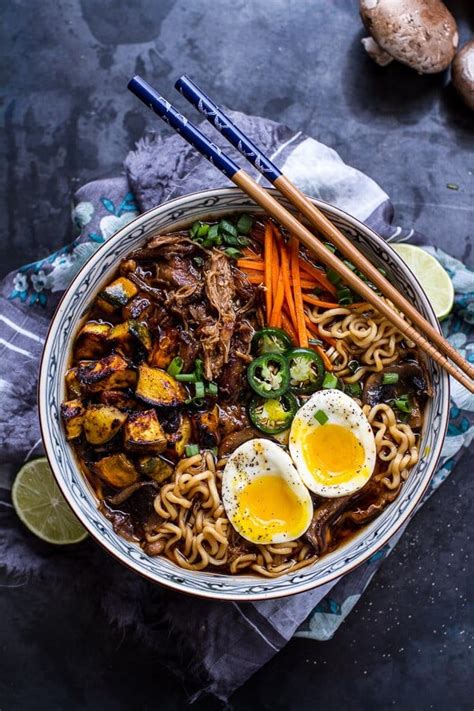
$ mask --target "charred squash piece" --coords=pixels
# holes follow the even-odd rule
[[[173,450],[179,458],[182,456],[186,446],[189,442],[191,438],[192,426],[190,418],[186,415],[182,415],[178,429],[174,433],[167,434],[168,448]]]
[[[122,389],[134,386],[136,381],[137,375],[126,360],[120,354],[112,354],[100,360],[85,364],[80,364],[77,369],[77,377],[79,381],[88,392],[98,392],[110,389]]]
[[[114,406],[120,410],[129,411],[137,409],[138,402],[132,397],[128,396],[124,391],[106,390],[100,394],[100,402],[106,405]]]
[[[166,369],[176,354],[179,344],[179,335],[176,329],[172,328],[169,328],[161,335],[159,340],[154,342],[150,355],[147,362],[152,366]]]
[[[165,371],[161,369],[142,364],[139,368],[138,383],[136,389],[136,396],[144,401],[156,406],[163,407],[175,407],[185,403],[186,395],[183,386]]]
[[[65,379],[69,396],[76,398],[81,396],[81,385],[77,377],[77,368],[70,368],[65,375]]]
[[[194,417],[194,421],[196,425],[198,441],[202,448],[212,448],[217,447],[220,441],[219,430],[219,414],[217,404],[210,411],[197,413]]]
[[[104,300],[117,308],[123,307],[138,293],[138,289],[133,282],[125,277],[119,277],[119,278],[110,283],[104,290],[99,293],[99,298]]]
[[[111,329],[110,325],[106,323],[102,323],[95,321],[89,321],[84,326],[79,333],[76,341],[75,350],[75,357],[78,359],[94,359],[102,357],[105,352],[107,335]]]
[[[85,409],[81,400],[78,399],[68,401],[61,403],[61,414],[64,422],[66,434],[66,438],[70,440],[78,438],[82,432]]]
[[[139,321],[133,319],[128,322],[130,335],[132,335],[140,342],[147,352],[150,352],[152,348],[152,341],[150,333],[148,327],[143,323]]]
[[[83,425],[86,439],[90,444],[97,445],[102,445],[109,441],[119,430],[127,419],[127,415],[117,408],[109,405],[89,405],[85,413]]]
[[[97,309],[100,313],[100,315],[111,316],[116,313],[116,308],[110,303],[104,299],[98,296],[94,305],[94,311]]]
[[[170,477],[173,473],[174,469],[171,463],[161,457],[147,455],[139,457],[138,464],[141,473],[151,478],[160,484]]]
[[[116,344],[125,345],[129,345],[131,341],[131,336],[128,322],[124,322],[114,326],[111,328],[107,337],[107,340],[112,342]]]
[[[133,464],[125,454],[121,453],[104,457],[94,465],[94,470],[96,474],[108,484],[116,488],[123,488],[132,484],[138,480],[139,475]]]
[[[125,447],[131,451],[148,451],[158,453],[162,451],[166,448],[167,442],[166,437],[160,424],[154,409],[143,411],[131,414],[124,428],[124,441]]]

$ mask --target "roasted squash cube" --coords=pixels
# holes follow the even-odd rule
[[[148,403],[161,407],[175,407],[184,404],[186,397],[184,387],[165,371],[161,369],[142,364],[139,367],[138,381],[136,389],[136,396]]]
[[[129,417],[124,429],[124,439],[125,447],[132,451],[148,451],[158,453],[162,451],[166,448],[167,442],[166,437],[160,424],[154,409],[132,413]]]
[[[120,354],[112,354],[100,360],[84,364],[80,364],[77,369],[77,377],[79,381],[88,392],[98,392],[108,389],[121,389],[131,387],[136,383],[137,375],[128,362]]]
[[[105,444],[115,435],[122,426],[127,418],[127,415],[117,408],[109,405],[89,405],[85,413],[83,425],[86,438],[89,443],[95,445]]]
[[[147,352],[151,351],[152,347],[152,341],[149,329],[145,324],[139,321],[133,319],[129,321],[129,332],[140,342]]]
[[[131,336],[129,328],[129,323],[127,321],[116,325],[111,328],[107,336],[107,340],[121,345],[124,344],[129,344],[131,341]]]
[[[190,442],[192,431],[192,426],[190,418],[186,415],[182,415],[181,417],[179,426],[176,431],[169,434],[167,432],[168,449],[173,450],[179,458],[183,455],[186,445]]]
[[[84,326],[79,333],[75,345],[75,357],[78,359],[93,359],[100,358],[105,352],[107,335],[111,328],[110,324],[93,321],[89,321]]]
[[[64,422],[66,434],[66,439],[71,440],[77,438],[81,435],[82,431],[85,409],[81,400],[79,398],[61,403],[61,414]]]
[[[95,464],[93,468],[96,474],[108,484],[116,488],[123,488],[132,484],[138,480],[139,475],[133,464],[125,454],[121,453],[104,457]]]
[[[81,393],[81,385],[77,377],[77,368],[70,368],[66,373],[65,378],[68,394],[74,398],[80,397]]]
[[[99,297],[109,303],[113,306],[119,308],[124,306],[138,293],[138,289],[134,283],[125,277],[120,277],[108,285],[100,292]]]
[[[150,354],[148,358],[148,362],[150,366],[166,369],[176,354],[179,343],[179,335],[177,330],[173,328],[168,328],[160,336],[159,340],[155,341]]]
[[[165,459],[158,456],[147,455],[139,457],[138,464],[141,473],[151,478],[157,482],[161,483],[170,478],[173,473],[174,469],[173,465]]]
[[[217,404],[209,411],[199,412],[194,416],[199,444],[204,448],[212,449],[218,445],[220,441],[219,430],[219,414]]]
[[[125,392],[118,390],[106,390],[100,393],[100,402],[104,404],[113,406],[123,411],[131,411],[137,409],[138,403],[133,397],[128,396]]]

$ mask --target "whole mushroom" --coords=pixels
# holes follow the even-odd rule
[[[459,39],[456,21],[441,0],[359,0],[361,19],[372,37],[361,40],[372,59],[383,66],[395,59],[421,73],[434,73],[442,71],[447,68],[453,59],[457,48]]]
[[[455,88],[468,107],[474,111],[474,39],[466,43],[456,56],[452,65],[452,81]]]

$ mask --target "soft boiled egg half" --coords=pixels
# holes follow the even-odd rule
[[[374,436],[370,425],[362,410],[353,399],[339,390],[329,389],[316,392],[299,410],[295,416],[290,430],[289,447],[291,456],[303,481],[310,490],[323,497],[338,497],[354,493],[365,485],[373,473],[376,460],[376,450]]]
[[[232,525],[243,538],[257,544],[283,543],[297,539],[307,530],[313,516],[313,506],[311,497],[294,466],[288,454],[276,443],[263,439],[253,439],[239,446],[228,460],[223,473],[222,484],[222,498],[227,515]]]

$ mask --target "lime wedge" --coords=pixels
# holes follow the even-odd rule
[[[419,247],[411,244],[400,243],[391,245],[407,265],[417,278],[424,290],[434,310],[437,317],[441,320],[449,315],[452,309],[454,301],[454,289],[449,275],[436,259]]]
[[[86,538],[87,532],[70,509],[54,479],[50,466],[46,458],[40,458],[27,463],[19,470],[12,488],[12,498],[15,510],[19,517],[28,529],[44,541],[60,545],[76,543]]]

